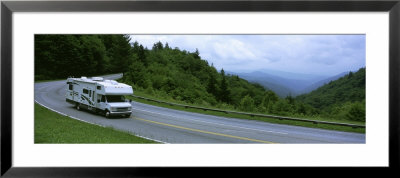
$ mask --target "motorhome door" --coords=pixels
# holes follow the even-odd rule
[[[97,97],[97,103],[96,101],[97,107],[98,109],[105,110],[106,108],[106,100],[104,95],[102,95],[98,94]]]

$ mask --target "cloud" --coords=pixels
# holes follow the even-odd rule
[[[229,59],[238,61],[247,60],[256,60],[257,56],[253,53],[252,48],[240,41],[235,39],[231,39],[223,42],[217,42],[213,44],[213,49],[218,56],[216,56],[217,58],[224,59]]]
[[[167,41],[169,46],[193,52],[198,49],[202,58],[214,64],[217,69],[223,68],[227,70],[236,71],[247,71],[267,69],[271,69],[291,72],[333,75],[350,70],[354,70],[365,66],[365,35],[132,35],[132,40],[137,41],[150,49],[154,43],[161,41],[164,45]]]

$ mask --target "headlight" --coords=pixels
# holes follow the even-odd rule
[[[127,110],[130,111],[131,111],[131,107],[128,107]]]
[[[113,107],[109,108],[112,110],[110,111],[117,111],[117,108]]]

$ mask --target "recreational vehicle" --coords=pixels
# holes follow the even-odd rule
[[[113,115],[117,115],[127,117],[131,116],[131,104],[126,100],[124,96],[133,94],[133,90],[131,86],[118,82],[114,80],[106,80],[101,77],[94,77],[90,78],[84,77],[79,78],[67,78],[66,101],[74,105],[77,110],[85,109],[100,113],[108,117]]]

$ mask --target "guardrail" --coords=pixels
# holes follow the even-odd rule
[[[134,95],[130,95],[133,97],[146,100],[149,101],[166,104],[172,106],[178,106],[186,108],[192,108],[207,111],[213,111],[220,112],[228,114],[229,113],[234,114],[247,115],[253,117],[255,116],[260,117],[270,118],[282,120],[290,120],[295,121],[308,122],[316,124],[327,124],[332,125],[345,126],[355,128],[365,128],[365,125],[358,125],[354,124],[342,123],[323,121],[313,120],[297,118],[288,117],[280,116],[268,115],[242,112],[232,111],[221,110],[217,109],[200,107],[187,105],[174,103],[171,103],[148,98]]]

